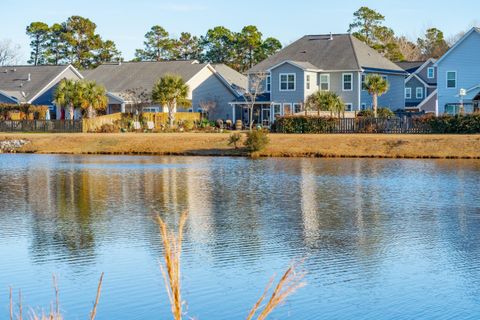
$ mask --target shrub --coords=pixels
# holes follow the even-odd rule
[[[395,116],[394,112],[388,108],[384,107],[382,107],[377,110],[377,117],[380,118],[387,118]]]
[[[115,133],[119,131],[118,127],[116,125],[107,123],[101,126],[99,132],[102,133]]]
[[[473,114],[469,115],[455,115],[457,116],[445,115],[437,117],[433,115],[426,115],[415,120],[418,121],[428,126],[432,133],[459,134],[471,134],[480,133],[480,114]]]
[[[238,149],[237,143],[241,140],[241,134],[239,133],[234,133],[229,136],[228,145],[233,145],[235,149]]]
[[[326,133],[331,132],[335,125],[336,120],[334,118],[330,118],[314,116],[286,116],[282,117],[278,117],[272,127],[272,132],[283,133]]]
[[[255,152],[260,151],[266,147],[268,145],[269,141],[268,135],[267,131],[263,130],[254,130],[248,132],[246,141],[244,143],[245,147],[251,152]]]

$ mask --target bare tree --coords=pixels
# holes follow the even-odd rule
[[[249,83],[247,91],[244,93],[243,98],[247,107],[249,111],[249,130],[252,130],[253,126],[253,112],[259,95],[265,92],[265,84],[268,74],[267,72],[260,72],[249,75]]]
[[[214,110],[215,109],[217,105],[217,101],[214,99],[210,100],[202,101],[199,103],[201,110],[202,108],[202,114],[206,115],[208,116],[210,112]]]
[[[151,105],[152,103],[151,98],[151,94],[144,88],[139,87],[137,88],[128,89],[123,93],[122,97],[126,100],[131,102],[129,110],[125,110],[126,112],[133,113],[137,110],[141,112],[143,108]]]
[[[0,64],[1,66],[10,65],[14,65],[18,63],[20,52],[20,46],[7,39],[8,40],[1,40],[0,43]]]
[[[417,45],[406,37],[404,36],[400,36],[402,37],[397,38],[397,42],[398,48],[401,53],[403,56],[405,61],[417,61],[421,59],[422,55],[421,51]]]

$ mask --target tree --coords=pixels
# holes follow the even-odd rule
[[[256,52],[255,60],[256,64],[264,60],[270,56],[276,53],[280,50],[282,49],[282,45],[278,39],[271,37],[267,37],[263,42],[260,48],[261,49]]]
[[[62,79],[58,85],[54,93],[54,100],[57,105],[64,108],[68,109],[69,112],[70,120],[74,120],[74,112],[76,107],[80,106],[81,99],[81,95],[78,88],[78,84],[76,81],[68,79]]]
[[[266,81],[268,74],[267,72],[258,72],[254,74],[250,74],[248,79],[249,83],[248,85],[248,89],[242,96],[249,111],[249,130],[251,131],[253,128],[253,116],[254,108],[256,104],[258,96],[265,91],[264,85]]]
[[[371,96],[372,94],[373,105],[374,117],[377,118],[378,101],[378,97],[386,93],[389,89],[389,82],[378,74],[368,74],[365,79],[365,87]]]
[[[408,61],[417,61],[421,59],[422,55],[420,50],[416,44],[409,40],[404,36],[402,36],[398,38],[397,37],[396,42],[399,50],[403,57],[403,60]],[[398,61],[400,60],[396,60],[394,61]]]
[[[443,32],[436,28],[431,28],[426,31],[424,38],[418,38],[417,42],[422,54],[424,59],[433,58],[437,59],[441,57],[445,53],[448,51],[449,47],[445,39]]]
[[[178,105],[186,107],[190,106],[192,101],[188,100],[189,91],[189,87],[179,75],[168,74],[163,76],[160,80],[156,82],[152,90],[152,101],[159,104],[163,106],[167,106],[168,110],[169,126],[173,128],[175,117],[176,109]]]
[[[26,29],[26,33],[31,39],[30,46],[32,50],[30,56],[30,60],[27,62],[36,65],[41,64],[45,64],[47,61],[46,53],[48,38],[49,40],[50,30],[49,26],[45,23],[41,22],[32,22]]]
[[[151,30],[145,34],[144,49],[136,49],[135,56],[137,61],[162,61],[171,59],[174,46],[174,41],[169,38],[169,34],[162,26],[156,25],[151,28]]]
[[[46,57],[46,63],[49,64],[57,65],[61,63],[63,59],[64,59],[68,56],[67,52],[67,44],[64,36],[65,32],[64,26],[58,23],[54,23],[49,29],[48,38],[46,44],[46,49],[45,53]]]
[[[77,95],[80,100],[80,105],[82,109],[87,111],[87,118],[92,118],[94,115],[94,111],[100,110],[104,110],[108,104],[108,99],[106,95],[106,90],[104,86],[99,85],[94,81],[88,81],[84,80],[77,83],[76,90],[78,90]]]
[[[0,39],[0,66],[16,64],[19,58],[19,53],[20,47],[17,45],[13,44],[11,40],[5,40],[1,41]]]
[[[353,35],[360,40],[390,59],[395,60],[402,60],[402,56],[395,41],[395,36],[393,30],[383,25],[386,17],[374,10],[367,7],[362,7],[354,13],[354,21],[349,26],[348,32],[353,32]]]
[[[320,116],[320,111],[330,111],[331,114],[335,113],[339,115],[345,110],[345,105],[341,98],[337,94],[333,92],[327,91],[318,91],[308,96],[306,102],[306,109],[313,110],[317,111],[317,115]]]
[[[256,62],[256,57],[257,53],[261,50],[262,42],[262,34],[256,26],[250,25],[243,28],[240,33],[236,34],[235,38],[236,46],[236,58],[238,66],[237,69],[244,71],[253,67]]]
[[[104,63],[118,62],[122,61],[121,52],[116,48],[116,44],[112,41],[111,40],[107,40],[103,42],[102,41],[101,46],[96,55],[94,59],[95,60],[95,64],[98,65]]]
[[[234,38],[234,34],[228,29],[222,26],[218,26],[214,28],[207,31],[206,35],[201,37],[201,43],[203,48],[205,52],[202,60],[212,63],[224,63],[230,66],[233,66],[233,59],[235,56]]]
[[[193,36],[187,32],[182,32],[178,40],[174,41],[174,58],[184,60],[197,60],[201,59],[202,48],[199,37]]]
[[[73,16],[68,18],[66,22],[63,24],[64,30],[63,37],[68,45],[67,50],[69,60],[75,67],[85,69],[91,67],[94,63],[94,51],[100,49],[102,42],[100,36],[95,33],[96,28],[96,24],[89,19],[78,16]]]

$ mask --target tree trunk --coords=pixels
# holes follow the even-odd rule
[[[87,116],[89,119],[93,118],[93,107],[90,105],[87,109]]]
[[[176,104],[174,103],[172,104],[171,105],[170,103],[168,112],[169,114],[169,124],[170,128],[173,128],[174,124],[175,116],[175,108]]]
[[[252,131],[253,127],[253,117],[254,105],[252,105],[249,109],[250,113],[249,111],[249,130]]]
[[[378,101],[378,96],[375,92],[373,95],[373,105],[374,117],[377,118]]]
[[[70,113],[69,116],[70,120],[74,120],[74,115],[75,109],[73,105],[70,105],[69,112]]]

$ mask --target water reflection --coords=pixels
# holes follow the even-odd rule
[[[242,318],[270,275],[282,269],[293,258],[308,257],[309,286],[297,295],[289,306],[277,313],[277,318],[310,319],[320,311],[332,318],[391,318],[392,310],[402,310],[397,318],[433,318],[446,315],[480,315],[479,299],[480,279],[479,257],[480,206],[477,200],[480,166],[479,161],[439,161],[348,159],[274,159],[264,160],[158,157],[129,157],[0,155],[0,249],[7,263],[0,265],[0,287],[7,287],[12,281],[30,291],[33,302],[45,303],[45,282],[37,277],[60,269],[68,286],[76,288],[100,270],[112,275],[108,286],[101,320],[128,315],[129,319],[158,317],[167,310],[165,302],[155,298],[162,289],[156,262],[160,252],[158,232],[153,217],[159,213],[171,224],[178,223],[179,213],[189,210],[185,244],[185,280],[188,300],[202,319]],[[89,301],[83,290],[67,289],[65,307],[73,315],[83,316]],[[412,310],[426,310],[421,315]],[[131,291],[137,291],[132,302]],[[132,305],[142,311],[133,312]]]

